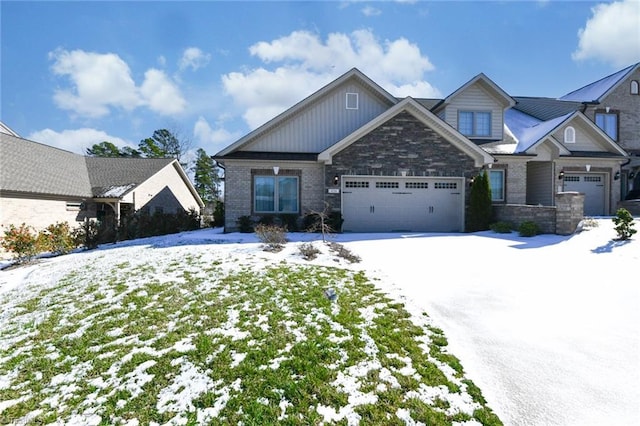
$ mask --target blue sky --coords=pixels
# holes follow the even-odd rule
[[[80,153],[93,144],[108,140],[119,146],[135,146],[155,130],[166,127],[211,155],[355,66],[395,96],[444,97],[482,71],[510,95],[558,97],[640,60],[640,0],[600,1],[326,1],[238,2],[208,1],[15,2],[0,1],[1,26],[1,121],[25,138]]]

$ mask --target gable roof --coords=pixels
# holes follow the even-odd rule
[[[490,92],[495,97],[503,100],[503,105],[506,107],[514,106],[516,102],[512,97],[490,79],[483,73],[480,73],[445,98],[442,102],[442,104],[450,103],[453,99],[473,85],[478,84],[486,90]]]
[[[0,190],[7,191],[78,197],[91,197],[91,190],[88,173],[83,156],[70,152],[0,132]]]
[[[110,198],[122,196],[151,177],[169,164],[177,160],[169,158],[164,159],[134,158],[85,157],[86,166],[93,196],[96,197],[106,197]]]
[[[420,103],[411,97],[407,97],[340,141],[319,154],[317,159],[330,165],[333,156],[353,143],[400,113],[405,111],[411,114],[427,126],[439,134],[447,140],[453,145],[474,159],[477,167],[494,162],[494,158],[488,153],[472,142],[452,127],[441,120]]]
[[[348,81],[354,79],[363,84],[368,88],[378,97],[384,100],[390,106],[397,103],[397,99],[390,94],[380,86],[356,68],[353,68],[341,76],[275,117],[217,153],[214,157],[223,157],[241,148],[267,132],[279,126],[289,119],[333,90]]]
[[[167,166],[172,165],[185,183],[200,206],[204,204],[184,171],[176,159],[118,158],[88,157],[18,137],[4,132],[0,132],[0,192],[17,192],[51,196],[64,196],[84,198],[119,198],[147,180]]]
[[[545,121],[538,120],[517,110],[511,110],[505,112],[505,123],[518,142],[513,153],[525,153],[546,140],[548,140],[558,147],[560,153],[566,155],[570,155],[571,151],[551,136],[558,128],[572,121],[578,120],[583,123],[593,131],[599,135],[607,148],[608,155],[627,156],[627,153],[617,144],[603,131],[590,120],[580,111],[569,112],[564,115]]]
[[[624,81],[625,78],[640,67],[640,62],[639,62],[601,79],[569,93],[558,99],[565,100],[583,102],[591,102],[598,103]]]

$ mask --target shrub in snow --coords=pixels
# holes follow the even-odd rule
[[[618,236],[618,240],[628,240],[638,231],[633,228],[634,224],[634,219],[628,210],[621,208],[616,211],[616,217],[612,218],[615,225],[614,229],[616,230]]]
[[[304,243],[300,245],[299,249],[301,254],[305,260],[312,260],[316,258],[320,252],[321,251],[317,248],[311,243]]]
[[[497,233],[509,233],[513,230],[513,226],[514,225],[509,222],[504,221],[500,221],[495,223],[490,226],[491,230]]]
[[[275,225],[269,225],[259,224],[255,226],[255,233],[259,240],[265,244],[267,249],[274,251],[279,251],[283,246],[286,242],[286,229],[282,227]]]
[[[519,233],[520,236],[525,237],[531,237],[539,234],[540,232],[539,227],[535,222],[529,221],[525,221],[520,224],[520,225],[518,229]]]
[[[38,237],[33,228],[23,223],[19,227],[15,227],[12,223],[4,233],[4,236],[0,242],[0,244],[7,252],[12,253],[15,263],[25,263],[31,261],[40,251],[38,244]]]
[[[56,254],[67,254],[77,246],[76,241],[69,225],[67,222],[59,222],[49,226],[39,233],[38,238],[38,243],[41,249]]]

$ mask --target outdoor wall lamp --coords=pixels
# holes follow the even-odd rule
[[[334,186],[338,186],[339,182],[339,176],[337,175],[336,174],[333,178],[333,184]]]
[[[614,180],[619,180],[620,178],[620,171],[617,171],[614,176]]]
[[[564,170],[561,170],[558,176],[558,179],[561,180],[564,178]]]
[[[277,166],[273,166],[273,173],[276,175],[278,175],[279,171],[280,168]]]
[[[630,180],[634,178],[635,176],[635,172],[633,171],[631,171],[628,176],[629,181]]]
[[[585,167],[587,172],[589,172],[591,170],[591,166],[590,164],[586,164]]]

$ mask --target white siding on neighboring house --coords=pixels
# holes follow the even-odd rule
[[[173,165],[169,164],[149,179],[138,186],[133,192],[131,200],[134,202],[134,209],[137,210],[148,206],[153,214],[155,207],[162,207],[164,213],[168,213],[172,214],[177,212],[179,207],[185,210],[194,209],[199,212],[200,208],[196,199],[185,184],[180,175]]]
[[[352,81],[325,95],[318,101],[296,114],[294,118],[287,121],[261,136],[255,141],[240,150],[270,152],[288,152],[315,153],[323,151],[377,116],[390,107],[387,103],[357,82]],[[357,109],[346,108],[347,93],[357,93],[358,102]]]
[[[458,111],[466,111],[491,112],[491,136],[486,139],[502,139],[503,129],[503,108],[501,104],[479,85],[476,84],[471,86],[453,98],[446,107],[445,112],[445,121],[454,128],[458,129]]]

